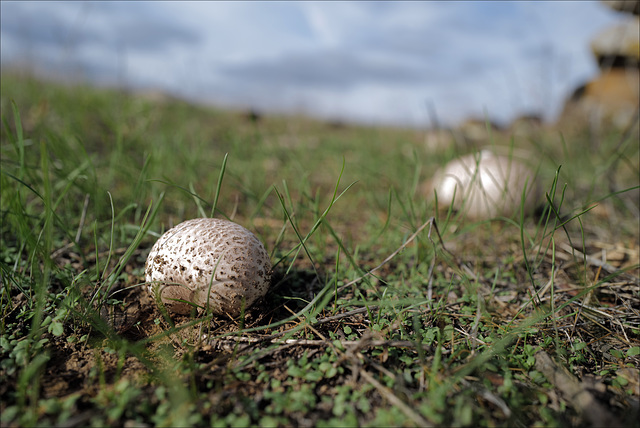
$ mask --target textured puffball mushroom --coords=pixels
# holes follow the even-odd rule
[[[183,300],[205,308],[216,314],[235,317],[239,315],[243,306],[247,308],[267,292],[270,284],[271,264],[269,257],[262,244],[256,236],[242,226],[230,221],[211,218],[199,218],[186,221],[165,232],[154,245],[146,261],[145,272],[149,290],[153,296],[160,299],[168,310],[175,313],[188,314],[194,305],[175,300]]]
[[[482,151],[455,159],[437,171],[427,188],[429,194],[433,196],[435,190],[439,208],[446,209],[452,205],[454,209],[463,210],[467,217],[473,219],[488,219],[500,216],[510,217],[520,212],[521,203],[523,192],[526,191],[524,206],[525,213],[532,212],[536,205],[539,191],[533,171],[522,162],[511,156],[497,155],[487,149]]]

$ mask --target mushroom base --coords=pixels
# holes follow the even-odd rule
[[[194,292],[186,287],[178,285],[158,285],[154,294],[155,296],[159,291],[162,304],[166,307],[169,312],[180,314],[189,314],[195,306],[186,302],[194,302]]]

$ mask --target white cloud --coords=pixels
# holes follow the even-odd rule
[[[479,2],[20,2],[2,2],[2,66],[19,60],[32,62],[33,66],[55,71],[80,70],[90,79],[163,89],[206,101],[282,110],[300,108],[329,117],[415,124],[421,120],[428,124],[425,102],[433,102],[443,123],[460,120],[469,115],[482,116],[485,108],[499,120],[509,120],[522,112],[543,111],[551,116],[560,109],[563,98],[577,85],[597,71],[587,43],[602,28],[617,19],[617,14],[596,2]]]

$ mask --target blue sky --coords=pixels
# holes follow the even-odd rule
[[[433,106],[440,122],[448,126],[470,117],[483,117],[484,111],[497,122],[507,122],[522,114],[537,113],[552,121],[573,89],[598,73],[588,43],[597,33],[625,17],[596,1],[348,2],[15,2],[1,1],[0,46],[2,68],[27,64],[32,70],[68,79],[138,89],[160,90],[212,105],[314,115],[319,117],[372,124],[390,124],[426,127],[431,124],[427,105]]]

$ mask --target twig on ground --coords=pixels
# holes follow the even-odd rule
[[[621,273],[637,280],[638,278],[628,272],[624,272],[617,268],[593,256],[587,255],[565,243],[560,242],[556,245],[567,253],[566,254],[559,252],[556,255],[557,258],[565,260],[570,263],[563,267],[566,269],[576,262],[576,257],[584,260],[589,264],[595,266],[600,267],[610,273]]]
[[[272,341],[270,337],[260,337],[232,336],[226,339],[216,339],[212,340],[207,344],[215,347],[226,348],[234,348],[239,344],[255,344],[263,342],[269,342],[273,344],[297,346],[328,346],[329,341],[324,339],[288,339],[280,341]],[[351,340],[335,341],[334,339],[331,343],[340,345],[345,348],[356,346],[360,348],[378,347],[415,348],[416,344],[414,342],[401,340],[370,340],[361,344],[362,340]],[[423,345],[423,351],[431,352],[432,348],[428,345]]]
[[[551,384],[553,384],[577,411],[581,415],[590,423],[594,426],[622,426],[622,422],[605,407],[599,403],[580,381],[563,367],[557,365],[546,352],[540,351],[535,354],[535,368],[543,374]]]

